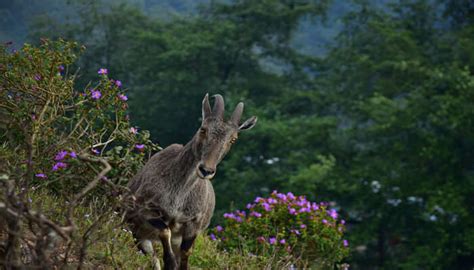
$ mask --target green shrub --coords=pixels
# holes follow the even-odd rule
[[[329,209],[328,204],[323,202],[318,204],[314,202],[307,201],[304,196],[295,196],[291,193],[283,194],[275,191],[267,198],[257,197],[254,202],[247,205],[247,211],[237,211],[224,214],[225,222],[224,226],[217,226],[213,228],[210,237],[219,243],[219,247],[226,250],[239,250],[260,256],[275,256],[279,258],[286,258],[290,263],[303,266],[319,267],[325,269],[331,268],[347,256],[349,252],[348,243],[343,237],[345,221],[340,219],[335,209]]]
[[[146,155],[159,149],[149,140],[149,133],[145,131],[137,132],[136,128],[130,125],[127,113],[127,97],[122,89],[122,83],[109,77],[106,69],[99,69],[97,81],[89,84],[83,91],[74,90],[75,74],[69,74],[68,67],[76,60],[77,54],[81,51],[76,44],[59,40],[55,42],[44,40],[38,49],[27,44],[20,50],[11,53],[5,45],[0,50],[0,106],[2,110],[3,130],[0,140],[3,144],[3,151],[14,153],[6,162],[11,165],[4,169],[15,171],[9,174],[11,178],[19,177],[33,185],[46,186],[58,192],[65,190],[72,192],[76,191],[96,176],[101,165],[83,161],[80,156],[102,157],[111,164],[112,169],[105,176],[115,183],[125,183],[143,163]]]
[[[108,223],[114,210],[123,207],[129,194],[123,186],[136,172],[150,155],[160,148],[150,141],[148,132],[139,130],[130,124],[127,113],[127,98],[120,81],[110,78],[106,68],[99,69],[97,81],[91,83],[83,90],[74,89],[75,74],[69,74],[69,68],[82,50],[73,42],[43,40],[40,48],[25,44],[20,51],[12,51],[6,46],[0,46],[0,218],[0,262],[4,265],[22,268],[26,265],[33,265],[42,268],[54,268],[69,264],[87,264],[93,260],[87,256],[97,247],[98,237],[114,239],[108,232],[100,233],[101,228],[113,226],[119,230],[122,225],[117,216],[112,224]],[[86,219],[80,212],[89,207],[96,207]],[[52,207],[49,198],[55,198],[59,203]],[[111,243],[102,246],[110,249]],[[42,198],[35,198],[38,191]]]

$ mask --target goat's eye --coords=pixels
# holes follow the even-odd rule
[[[230,141],[231,144],[234,144],[235,143],[237,139],[236,138],[232,138]]]
[[[207,130],[204,128],[200,128],[200,132],[199,130],[200,134],[204,135],[205,133],[206,135]]]

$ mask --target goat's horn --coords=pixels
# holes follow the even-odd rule
[[[209,101],[209,96],[210,95],[206,94],[202,102],[202,118],[203,120],[207,118],[211,113],[211,109]]]
[[[230,121],[238,126],[239,126],[239,122],[242,115],[243,110],[244,106],[244,104],[243,102],[239,102],[234,111],[231,117]]]
[[[215,99],[215,101],[213,109],[213,115],[214,115],[223,119],[224,115],[224,101],[223,97],[219,94],[217,94],[213,96]]]

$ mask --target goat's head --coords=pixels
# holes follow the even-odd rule
[[[241,102],[237,105],[231,117],[228,121],[224,121],[224,98],[220,95],[215,95],[215,102],[212,111],[209,101],[209,97],[207,93],[202,102],[202,124],[195,136],[194,152],[200,159],[196,168],[198,176],[203,179],[212,179],[215,174],[217,165],[225,156],[237,139],[240,131],[251,129],[257,123],[257,117],[253,116],[240,125],[240,120],[243,110],[244,104]]]

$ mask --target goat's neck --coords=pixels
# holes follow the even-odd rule
[[[179,176],[177,181],[179,185],[183,187],[188,188],[192,187],[196,181],[200,180],[196,174],[196,168],[198,163],[200,159],[196,155],[194,148],[195,141],[193,137],[193,139],[184,146],[183,146],[182,150],[178,156],[176,169],[180,170],[177,172]]]

